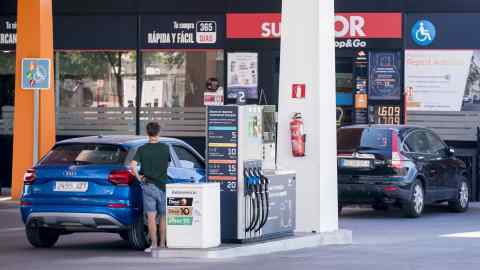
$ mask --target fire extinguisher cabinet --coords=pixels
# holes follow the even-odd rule
[[[210,248],[219,246],[221,242],[220,215],[220,185],[217,183],[193,183],[191,184],[168,184],[166,188],[166,219],[167,227],[166,238],[168,248]]]

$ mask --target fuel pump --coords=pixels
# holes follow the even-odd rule
[[[221,218],[222,242],[246,242],[263,240],[293,234],[295,227],[295,222],[290,223],[286,227],[281,221],[281,217],[296,214],[292,212],[285,212],[281,206],[288,203],[294,207],[295,203],[295,172],[284,170],[278,170],[275,163],[276,157],[276,110],[274,106],[264,106],[252,105],[236,106],[207,106],[208,135],[206,143],[207,147],[207,173],[208,181],[220,182],[221,190]],[[291,220],[295,220],[294,215]]]

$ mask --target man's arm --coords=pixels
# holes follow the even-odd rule
[[[136,160],[132,160],[130,163],[130,169],[131,169],[133,173],[136,178],[143,182],[144,178],[144,176],[139,174],[138,169],[138,162]]]

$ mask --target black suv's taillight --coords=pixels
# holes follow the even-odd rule
[[[117,171],[112,171],[109,176],[109,178],[108,178],[110,182],[116,185],[129,185],[133,183],[135,179],[134,175],[133,174],[130,170],[119,170]]]
[[[31,168],[32,169],[28,169],[24,174],[24,184],[26,185],[30,185],[34,183],[36,179],[36,174],[35,169]]]
[[[391,168],[395,171],[397,175],[405,175],[408,173],[408,169],[406,165],[406,161],[408,160],[405,156],[401,154],[400,144],[397,132],[392,132],[391,136],[392,136],[391,144],[392,150],[391,156],[392,156],[391,160],[388,163]]]

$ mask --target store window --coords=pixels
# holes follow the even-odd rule
[[[203,106],[203,95],[206,90],[206,83],[209,78],[217,78],[223,87],[223,50],[217,50],[194,51],[184,50],[178,51],[151,51],[143,53],[143,59],[144,77],[142,87],[141,106],[149,108],[199,107]]]
[[[15,62],[16,60],[15,51],[0,51],[0,118],[4,117],[3,116],[3,111],[5,106],[13,106],[14,102],[15,82]]]
[[[60,51],[56,53],[56,68],[57,106],[64,108],[115,107],[134,107],[136,96],[136,54],[132,51],[115,51],[95,52],[73,51]]]
[[[352,123],[353,101],[353,91],[354,87],[353,80],[353,62],[352,57],[336,57],[336,83],[337,119],[337,126],[348,125]]]

